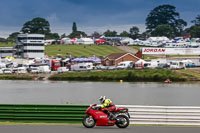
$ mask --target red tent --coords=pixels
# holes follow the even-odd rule
[[[105,43],[107,41],[103,39],[99,39],[99,40],[94,41],[99,44]]]

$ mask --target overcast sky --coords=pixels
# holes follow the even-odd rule
[[[0,37],[6,37],[13,32],[20,31],[24,23],[36,17],[40,17],[44,18],[49,21],[51,27],[51,31],[59,33],[60,35],[64,33],[69,34],[72,30],[72,23],[76,21],[78,29],[84,31],[89,35],[95,31],[102,33],[108,29],[115,30],[119,33],[125,30],[127,31],[133,26],[138,26],[142,32],[145,30],[145,20],[149,12],[154,8],[159,5],[166,4],[170,4],[175,6],[177,11],[180,13],[180,17],[189,23],[200,13],[200,0],[0,0]]]

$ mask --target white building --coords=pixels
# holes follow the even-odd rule
[[[15,51],[16,50],[12,47],[0,47],[0,57],[3,57],[4,58],[8,56],[9,57],[14,57]]]
[[[17,36],[16,51],[16,56],[20,58],[43,58],[44,56],[44,35],[40,34],[20,34]]]

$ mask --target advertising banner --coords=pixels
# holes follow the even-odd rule
[[[200,55],[200,48],[142,48],[142,54],[151,55]]]

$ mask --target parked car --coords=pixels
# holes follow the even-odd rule
[[[70,70],[65,67],[59,67],[57,70],[58,73],[63,73],[68,71]]]
[[[95,68],[92,63],[80,63],[72,65],[71,66],[71,70],[74,71],[88,71],[96,69]]]
[[[195,67],[196,65],[193,63],[189,64],[187,64],[186,67],[191,68]]]
[[[123,61],[125,62],[120,62],[117,67],[117,69],[127,69],[135,67],[134,66],[134,62],[132,61]]]
[[[30,69],[30,73],[39,73],[40,71],[39,67],[31,67]]]
[[[16,72],[19,73],[27,73],[27,71],[25,67],[18,67]]]
[[[102,65],[98,65],[97,64],[96,69],[104,70],[108,67]]]
[[[2,69],[4,74],[11,74],[12,72],[13,71],[9,68],[5,68],[3,69]]]
[[[3,74],[3,70],[1,68],[0,70],[0,74]]]
[[[170,66],[166,63],[160,63],[162,64],[157,64],[159,65],[155,68],[160,69],[169,68]]]
[[[114,70],[118,68],[115,66],[107,66],[107,70]]]
[[[179,61],[171,61],[170,64],[170,69],[184,69],[185,67],[185,62]]]

